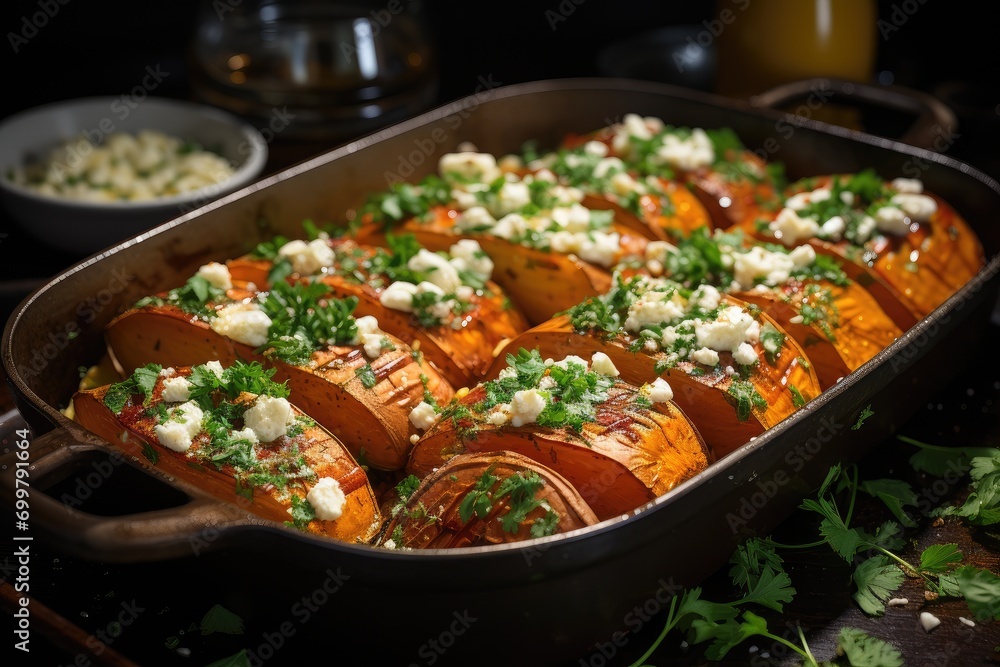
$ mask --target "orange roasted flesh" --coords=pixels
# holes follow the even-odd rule
[[[344,496],[340,517],[332,520],[313,519],[300,525],[309,532],[344,541],[368,543],[379,533],[383,522],[373,490],[364,471],[340,441],[293,405],[292,412],[303,420],[300,427],[269,442],[258,442],[249,449],[249,458],[238,461],[220,448],[206,429],[198,433],[186,451],[177,451],[161,444],[154,427],[163,419],[157,416],[157,408],[179,405],[163,401],[164,376],[159,376],[148,400],[137,392],[116,415],[104,402],[110,386],[76,392],[73,398],[76,420],[124,454],[150,463],[167,474],[181,478],[222,500],[234,503],[259,517],[279,522],[293,521],[288,511],[293,505],[293,495],[300,504],[321,478],[332,478]],[[216,404],[225,401],[239,409],[226,412],[231,415],[255,404],[256,396],[244,393],[233,399],[214,397]],[[173,377],[189,377],[191,368],[176,368]],[[242,419],[235,419],[234,429],[243,428]]]
[[[588,358],[596,352],[603,352],[610,358],[621,374],[621,379],[635,385],[653,382],[658,377],[664,378],[672,387],[674,400],[695,426],[716,457],[724,456],[775,425],[796,411],[801,405],[819,395],[821,386],[806,351],[766,313],[756,313],[759,327],[771,326],[781,343],[775,353],[768,353],[761,338],[750,343],[759,361],[747,370],[738,372],[740,366],[729,351],[718,351],[718,365],[710,366],[688,359],[672,362],[667,351],[648,348],[637,341],[638,336],[623,329],[612,332],[575,328],[570,316],[559,316],[530,329],[509,343],[497,359],[488,377],[496,377],[501,369],[504,355],[522,348],[537,349],[543,357],[558,359],[570,354]],[[732,297],[724,296],[721,303],[749,311],[746,304]]]
[[[981,243],[962,216],[946,201],[934,193],[923,191],[921,182],[908,179],[883,180],[869,170],[856,174],[829,175],[804,179],[792,184],[785,194],[785,208],[821,227],[836,215],[842,219],[863,220],[866,216],[871,220],[860,227],[864,232],[853,232],[851,224],[843,234],[819,231],[804,239],[794,239],[792,243],[808,242],[831,251],[852,262],[870,267],[917,319],[924,317],[962,287],[984,266],[985,258]],[[790,219],[789,211],[783,210],[762,219],[745,219],[739,225],[746,231],[771,242],[790,243],[783,232],[782,220]],[[816,209],[816,204],[825,200],[814,195],[817,191],[827,193],[834,190],[851,201],[826,196],[826,201],[844,201],[837,209],[820,204],[821,211]],[[886,219],[882,208],[898,210],[898,217]],[[900,182],[912,183],[899,192],[894,184]],[[898,204],[902,196],[906,204]]]
[[[148,304],[127,311],[110,322],[105,333],[110,353],[125,376],[148,362],[168,366],[188,366],[218,359],[224,366],[239,360],[253,360],[276,370],[275,381],[288,381],[292,401],[342,441],[359,460],[377,469],[397,470],[403,466],[411,445],[409,437],[416,432],[408,418],[410,410],[423,400],[425,390],[441,402],[447,402],[453,396],[453,388],[441,375],[403,341],[386,332],[387,345],[376,358],[369,357],[362,345],[329,345],[313,352],[307,364],[287,363],[265,351],[216,332],[205,319],[188,313],[171,304]]]
[[[573,486],[554,470],[516,452],[501,450],[456,455],[425,477],[397,508],[385,533],[394,548],[451,548],[521,542],[532,538],[567,532],[597,523],[599,519]]]
[[[455,220],[461,213],[455,209],[441,206],[432,209],[427,220],[410,219],[396,229],[413,234],[422,246],[433,251],[447,250],[460,238],[475,239],[494,263],[493,280],[498,283],[530,324],[536,324],[590,296],[604,292],[610,287],[611,279],[608,268],[582,259],[575,255],[528,247],[490,234],[467,232],[455,226]],[[612,228],[620,237],[614,261],[623,256],[636,253],[645,239],[621,224],[615,222]],[[360,244],[384,245],[385,232],[382,227],[374,224],[366,224],[359,229],[355,238]]]
[[[473,384],[483,376],[493,361],[493,352],[499,344],[528,328],[528,323],[496,282],[489,279],[481,289],[471,290],[466,300],[461,301],[461,309],[453,308],[443,317],[420,318],[417,314],[385,306],[379,298],[393,281],[383,273],[372,273],[372,260],[381,250],[376,246],[359,244],[352,239],[329,239],[334,255],[334,264],[315,277],[328,287],[330,296],[337,298],[355,297],[359,300],[354,312],[356,317],[375,316],[381,329],[405,341],[420,352],[455,387]],[[272,261],[245,256],[227,262],[233,281],[243,283],[252,282],[260,289],[267,289],[268,274],[274,266]],[[311,277],[293,274],[287,279],[308,281]],[[380,252],[392,254],[389,249]]]
[[[420,478],[427,476],[454,456],[468,452],[514,451],[552,468],[572,484],[601,520],[622,515],[661,495],[705,468],[711,456],[696,428],[676,404],[668,400],[646,400],[649,390],[609,377],[602,400],[589,408],[590,416],[576,424],[566,422],[555,398],[547,399],[554,412],[535,416],[551,425],[543,426],[533,421],[519,421],[517,412],[518,396],[511,398],[511,403],[491,404],[500,380],[479,385],[444,409],[443,413],[414,446],[406,470]],[[495,415],[507,411],[508,421],[498,420]],[[545,420],[547,414],[555,415],[551,422]]]

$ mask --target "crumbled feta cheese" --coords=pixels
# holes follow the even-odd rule
[[[836,241],[841,240],[846,229],[846,223],[842,216],[833,216],[822,224],[819,231],[820,238]]]
[[[744,312],[739,306],[730,306],[722,311],[717,319],[713,321],[700,323],[695,326],[695,334],[698,345],[719,351],[731,351],[737,349],[739,345],[747,339],[750,327],[755,321],[749,314]]]
[[[407,267],[413,271],[427,273],[427,281],[441,288],[444,293],[451,294],[462,284],[457,271],[448,260],[439,255],[422,248],[407,263]]]
[[[259,444],[259,440],[256,433],[251,428],[245,428],[238,430],[233,430],[230,435],[233,440],[244,440],[248,441],[253,445]]]
[[[360,334],[360,342],[363,347],[365,353],[368,358],[374,359],[380,356],[383,350],[383,342],[388,340],[384,334],[380,332],[378,333],[368,333]]]
[[[677,247],[665,241],[651,241],[646,246],[644,254],[646,260],[664,260],[668,254],[677,253]]]
[[[186,451],[192,446],[192,437],[185,426],[177,422],[169,421],[163,424],[159,424],[154,427],[154,432],[159,442],[164,446],[173,451],[182,452]]]
[[[413,298],[418,292],[417,286],[411,283],[404,281],[397,281],[389,285],[380,293],[379,298],[381,304],[388,308],[405,312],[413,312]]]
[[[591,215],[591,211],[578,203],[574,203],[568,206],[562,206],[553,208],[551,212],[552,221],[568,232],[583,232],[588,230],[590,226]]]
[[[638,114],[630,113],[625,115],[622,122],[613,126],[614,134],[612,138],[612,147],[617,154],[628,153],[633,137],[640,140],[647,140],[652,138],[652,133],[646,122]]]
[[[287,433],[288,427],[295,423],[295,415],[290,403],[284,398],[262,395],[257,398],[254,404],[244,414],[244,424],[253,431],[261,442],[271,442]]]
[[[593,172],[593,176],[597,178],[603,178],[610,173],[618,173],[625,172],[626,168],[624,163],[620,158],[614,157],[606,157],[599,160],[595,166]]]
[[[491,279],[494,266],[492,259],[483,251],[478,241],[471,239],[463,239],[452,245],[449,251],[452,265],[458,270],[468,270],[482,280],[487,281]]]
[[[575,364],[581,366],[586,369],[588,366],[588,362],[579,356],[573,355],[569,355],[559,361],[555,361],[552,365],[558,366],[563,368],[568,369],[570,364]]]
[[[935,200],[927,195],[903,193],[892,196],[891,203],[899,207],[911,218],[917,222],[928,222],[937,210],[937,204]]]
[[[500,189],[497,197],[495,214],[499,216],[518,211],[531,203],[530,191],[526,183],[520,182],[508,182],[503,184]]]
[[[706,132],[700,128],[695,128],[687,139],[683,139],[673,134],[668,134],[663,137],[663,145],[656,150],[656,155],[670,166],[682,170],[688,171],[710,166],[715,160],[714,147]]]
[[[206,369],[216,375],[220,379],[222,379],[224,371],[221,364],[218,360],[212,360],[205,363],[204,366]]]
[[[230,271],[226,265],[216,262],[211,262],[200,267],[196,275],[204,279],[211,285],[219,289],[228,290],[233,287]]]
[[[517,237],[523,236],[528,229],[527,223],[525,219],[522,215],[516,213],[512,213],[501,218],[493,227],[489,232],[494,236],[508,240]]]
[[[715,366],[719,364],[720,359],[717,351],[705,347],[703,347],[693,352],[691,356],[693,360],[699,363],[710,366]]]
[[[501,171],[497,165],[495,157],[488,153],[469,152],[447,153],[440,158],[438,165],[439,173],[446,178],[454,174],[463,182],[476,181],[489,183],[501,175]]]
[[[802,245],[796,247],[789,252],[789,256],[795,269],[800,269],[810,265],[816,261],[816,253],[812,246],[808,245]]]
[[[512,398],[510,406],[511,412],[511,422],[514,427],[519,427],[528,423],[533,423],[545,408],[547,404],[547,398],[536,389],[528,389],[516,392]]]
[[[189,400],[191,384],[185,377],[176,376],[165,379],[162,386],[162,400],[168,402],[183,402]]]
[[[504,380],[505,379],[511,379],[517,377],[517,369],[511,366],[503,368],[498,375],[498,379]]]
[[[910,221],[902,209],[895,206],[883,206],[875,212],[876,225],[878,230],[884,233],[899,236],[909,233]]]
[[[487,417],[487,421],[494,426],[501,426],[507,423],[510,419],[509,410],[510,412],[510,404],[502,404],[497,406],[497,409],[490,413]]]
[[[820,228],[816,221],[811,218],[800,218],[795,211],[786,207],[781,210],[775,220],[769,222],[769,227],[775,237],[787,245],[796,245],[800,241],[816,236]]]
[[[165,367],[167,368],[162,368],[158,374],[160,378],[161,377],[166,378],[174,376],[176,374],[176,370],[172,367]]]
[[[294,271],[302,275],[313,275],[325,268],[331,267],[336,259],[333,251],[325,239],[316,239],[307,243],[301,240],[294,240],[287,243],[278,250],[278,255],[289,260]]]
[[[610,179],[610,184],[614,193],[620,196],[626,196],[633,192],[638,192],[642,195],[642,189],[639,183],[630,175],[624,172],[617,172],[612,175]]]
[[[855,235],[858,242],[863,243],[869,239],[877,227],[877,221],[871,216],[865,215],[859,223],[856,229]]]
[[[581,259],[607,268],[614,264],[620,249],[620,235],[616,232],[608,234],[595,231],[587,235],[582,243],[578,254]]]
[[[201,431],[204,414],[200,407],[193,402],[189,401],[171,409],[168,413],[167,421],[154,427],[154,432],[161,444],[174,451],[182,452],[188,450],[192,444],[194,437]]]
[[[919,179],[895,178],[890,183],[890,187],[898,193],[913,194],[921,194],[923,191],[923,182]]]
[[[346,503],[346,497],[339,483],[335,478],[323,477],[309,490],[306,499],[314,509],[316,520],[331,521],[338,519],[342,514]]]
[[[217,316],[210,321],[210,326],[212,330],[221,335],[254,347],[260,347],[268,341],[268,332],[272,323],[270,319],[255,303],[234,303],[226,306],[217,311]]]
[[[620,373],[608,355],[602,352],[597,352],[592,356],[591,363],[591,371],[605,376],[618,377]]]
[[[360,335],[369,334],[382,333],[379,327],[377,318],[369,315],[356,318],[355,321],[355,325]]]
[[[704,310],[709,311],[716,309],[719,305],[721,301],[721,294],[718,289],[708,284],[699,286],[692,294],[690,300]]]
[[[902,606],[908,604],[909,600],[906,598],[893,598],[889,600],[885,603],[889,606]]]
[[[420,430],[425,430],[434,424],[437,419],[437,414],[433,406],[425,401],[422,401],[409,412],[409,420],[414,427]]]
[[[791,272],[795,267],[795,263],[790,254],[774,251],[770,251],[760,246],[755,246],[746,252],[740,252],[734,253],[734,278],[741,289],[746,290],[752,289],[760,280],[769,285],[778,285],[787,281]]]
[[[941,621],[935,616],[929,612],[924,611],[920,615],[920,621],[923,628],[928,633],[940,625]]]
[[[624,326],[627,330],[640,331],[647,325],[657,325],[674,320],[681,317],[685,314],[685,308],[676,294],[669,296],[662,292],[651,291],[642,296],[631,306]]]
[[[456,227],[460,230],[465,230],[479,228],[490,228],[496,224],[496,220],[485,207],[478,205],[474,205],[466,208],[456,219]]]
[[[744,342],[739,345],[733,353],[734,360],[739,364],[748,366],[758,362],[758,356],[756,350],[749,344]]]
[[[644,386],[644,392],[649,401],[655,403],[660,403],[672,400],[674,396],[671,386],[662,378],[656,378],[652,383]]]
[[[607,156],[608,152],[608,147],[602,142],[592,140],[585,143],[583,147],[584,152],[600,158]]]
[[[559,384],[549,375],[545,375],[538,381],[538,388],[543,390],[547,390],[555,388]]]

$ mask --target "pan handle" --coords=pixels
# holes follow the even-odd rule
[[[58,541],[60,547],[81,558],[110,562],[158,561],[171,558],[195,555],[214,546],[229,528],[251,525],[253,521],[246,512],[195,488],[167,480],[161,480],[187,496],[190,501],[177,507],[120,516],[101,516],[79,510],[46,493],[35,485],[37,480],[71,476],[75,467],[92,452],[121,456],[95,435],[80,429],[60,427],[34,438],[20,437],[28,431],[17,431],[17,438],[7,438],[8,453],[0,455],[0,498],[15,510],[15,537],[30,538],[39,533]],[[118,463],[135,466],[127,457]],[[27,528],[20,528],[22,519]]]
[[[794,81],[779,85],[753,97],[750,101],[753,106],[777,109],[801,101],[809,101],[811,97],[824,101],[830,97],[849,104],[859,105],[864,104],[917,115],[910,127],[898,138],[899,142],[943,153],[947,147],[940,146],[942,136],[949,137],[954,135],[958,125],[957,115],[943,102],[929,94],[899,85],[885,86],[828,77],[820,77]]]

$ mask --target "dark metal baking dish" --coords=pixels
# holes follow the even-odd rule
[[[26,299],[7,324],[3,339],[3,360],[18,407],[39,435],[31,444],[32,529],[84,558],[109,561],[171,560],[204,552],[266,565],[250,585],[263,602],[282,599],[289,589],[308,595],[339,573],[336,596],[310,621],[333,646],[342,641],[367,643],[376,661],[430,664],[426,644],[465,617],[467,628],[435,662],[549,663],[579,655],[595,642],[609,642],[614,632],[634,629],[635,609],[660,605],[676,586],[691,585],[722,565],[743,536],[772,529],[816,486],[831,464],[855,460],[904,421],[958,366],[957,361],[984,330],[998,282],[1000,234],[993,220],[1000,207],[1000,185],[965,164],[925,150],[664,85],[624,80],[575,79],[529,83],[481,92],[319,156],[99,254],[62,273]],[[404,553],[322,540],[253,518],[235,504],[224,503],[140,460],[130,458],[102,483],[113,489],[124,479],[120,510],[100,516],[79,511],[42,492],[116,450],[112,445],[76,427],[59,412],[78,381],[78,367],[92,364],[103,352],[102,327],[116,314],[148,293],[179,284],[205,262],[238,256],[272,233],[297,234],[303,219],[334,222],[393,177],[416,179],[433,170],[439,156],[466,140],[496,154],[517,150],[526,139],[553,146],[568,132],[584,132],[612,123],[628,112],[659,116],[672,124],[733,128],[749,146],[785,163],[790,177],[873,168],[888,176],[918,169],[928,188],[950,200],[982,238],[989,264],[952,298],[880,354],[791,417],[664,496],[631,514],[584,530],[519,546]],[[14,503],[11,455],[0,486],[6,503]]]

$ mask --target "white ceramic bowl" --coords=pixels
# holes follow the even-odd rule
[[[147,98],[129,107],[121,98],[96,97],[62,101],[30,109],[8,117],[0,125],[0,194],[11,217],[40,243],[80,256],[86,256],[136,235],[254,182],[263,172],[268,156],[267,144],[255,127],[231,114],[209,106],[166,98]],[[45,195],[13,182],[10,172],[30,162],[44,159],[58,146],[83,134],[96,143],[113,132],[137,133],[145,128],[211,147],[235,164],[235,174],[217,184],[181,194],[141,201],[90,202]]]

